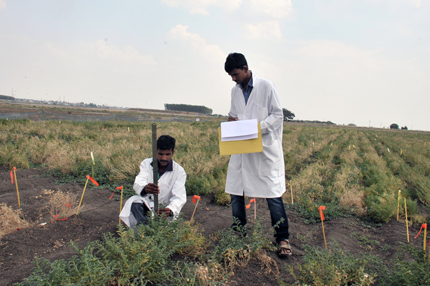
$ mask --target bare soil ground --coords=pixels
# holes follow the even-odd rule
[[[82,249],[89,241],[102,240],[102,233],[115,232],[118,224],[119,200],[115,199],[109,200],[112,191],[106,189],[96,188],[89,184],[85,193],[80,213],[61,221],[54,220],[48,209],[48,196],[45,190],[50,190],[74,193],[79,200],[84,187],[78,183],[56,184],[56,178],[45,174],[46,169],[31,169],[29,170],[17,170],[18,184],[21,202],[21,209],[26,220],[33,224],[29,228],[17,230],[1,238],[0,243],[0,285],[11,285],[30,275],[35,256],[46,258],[51,261],[69,258],[77,253],[68,243],[73,239]],[[365,224],[354,217],[336,219],[324,222],[325,232],[328,242],[336,241],[341,248],[354,254],[367,253],[378,255],[381,259],[390,260],[394,258],[399,245],[408,243],[405,223],[394,221],[378,226]],[[279,277],[264,274],[261,262],[252,259],[246,267],[236,267],[234,276],[231,278],[230,285],[277,285],[276,280],[280,278],[291,283],[295,281],[284,267],[289,264],[293,265],[302,263],[304,244],[324,247],[324,242],[321,224],[305,224],[303,219],[293,211],[287,210],[291,234],[290,241],[293,248],[293,255],[289,258],[281,261],[274,252],[269,254],[276,262],[281,273]],[[200,201],[195,215],[195,221],[200,224],[207,238],[214,233],[230,226],[232,221],[230,207],[214,205],[213,198],[207,196]],[[10,170],[0,169],[0,202],[17,209],[18,205],[15,185],[11,184]],[[270,217],[266,202],[262,199],[257,199],[257,214],[263,217],[270,237]],[[413,239],[419,230],[419,225],[410,227],[410,243],[418,247],[422,247],[422,239]],[[190,219],[194,206],[190,196],[182,211],[186,219]],[[253,225],[253,206],[249,210],[250,224]]]

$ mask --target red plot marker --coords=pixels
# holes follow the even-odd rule
[[[197,208],[198,204],[198,203],[200,200],[201,199],[200,196],[196,195],[194,195],[192,199],[193,200],[193,204],[197,204],[196,205],[190,220],[191,222],[193,219],[193,217]]]
[[[58,219],[58,214],[54,216],[55,220],[59,221],[63,221],[69,219],[67,217],[62,219]]]
[[[13,168],[10,173],[11,177],[11,183],[13,184],[14,179],[15,177],[15,182],[17,193],[18,202],[19,208],[20,206],[20,198],[19,193],[17,180],[16,173],[16,167],[13,167]]]
[[[427,223],[423,223],[421,227],[419,232],[415,238],[416,239],[420,234],[423,228],[424,230],[424,238],[423,249],[425,254],[424,255],[425,258],[426,254],[426,248],[427,232]]]
[[[324,226],[323,221],[325,220],[323,212],[324,209],[325,211],[325,206],[320,206],[319,208],[320,218],[321,216],[322,227],[324,239],[325,244],[325,248],[327,249],[327,245],[326,240]]]
[[[99,185],[93,178],[88,175],[86,175],[87,180],[86,181],[83,191],[80,202],[78,206],[77,212],[76,215],[79,213],[80,206],[82,202],[84,195],[87,185],[88,181],[89,180],[97,186],[99,186]]]

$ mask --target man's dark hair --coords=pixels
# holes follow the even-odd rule
[[[230,53],[226,59],[225,66],[225,70],[228,74],[229,73],[234,69],[239,69],[243,70],[243,69],[246,64],[246,66],[248,65],[246,59],[244,55],[240,53]]]
[[[160,150],[172,150],[172,152],[175,148],[175,142],[176,142],[175,138],[172,137],[168,135],[163,135],[159,137],[157,141],[157,149]]]

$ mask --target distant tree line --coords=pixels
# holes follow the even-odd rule
[[[165,110],[177,111],[192,112],[206,114],[211,115],[213,111],[213,110],[204,106],[200,106],[183,104],[164,104],[165,108]]]
[[[398,129],[400,128],[398,124],[394,123],[390,125],[390,129]],[[408,130],[407,126],[403,126],[405,127],[401,127],[402,130]]]
[[[0,94],[0,99],[5,100],[15,100],[15,98],[11,96],[1,95]]]

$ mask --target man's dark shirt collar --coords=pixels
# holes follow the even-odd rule
[[[249,99],[251,93],[253,89],[253,78],[251,70],[251,77],[248,83],[247,84],[247,89],[245,90],[242,85],[243,84],[238,84],[239,88],[242,90],[245,100],[245,105],[246,105]]]
[[[173,160],[171,159],[167,165],[163,173],[160,173],[160,168],[158,168],[158,172],[160,177],[166,172],[170,172],[173,171]],[[158,167],[160,166],[160,162],[158,160]],[[153,162],[151,162],[150,165],[153,166]]]

